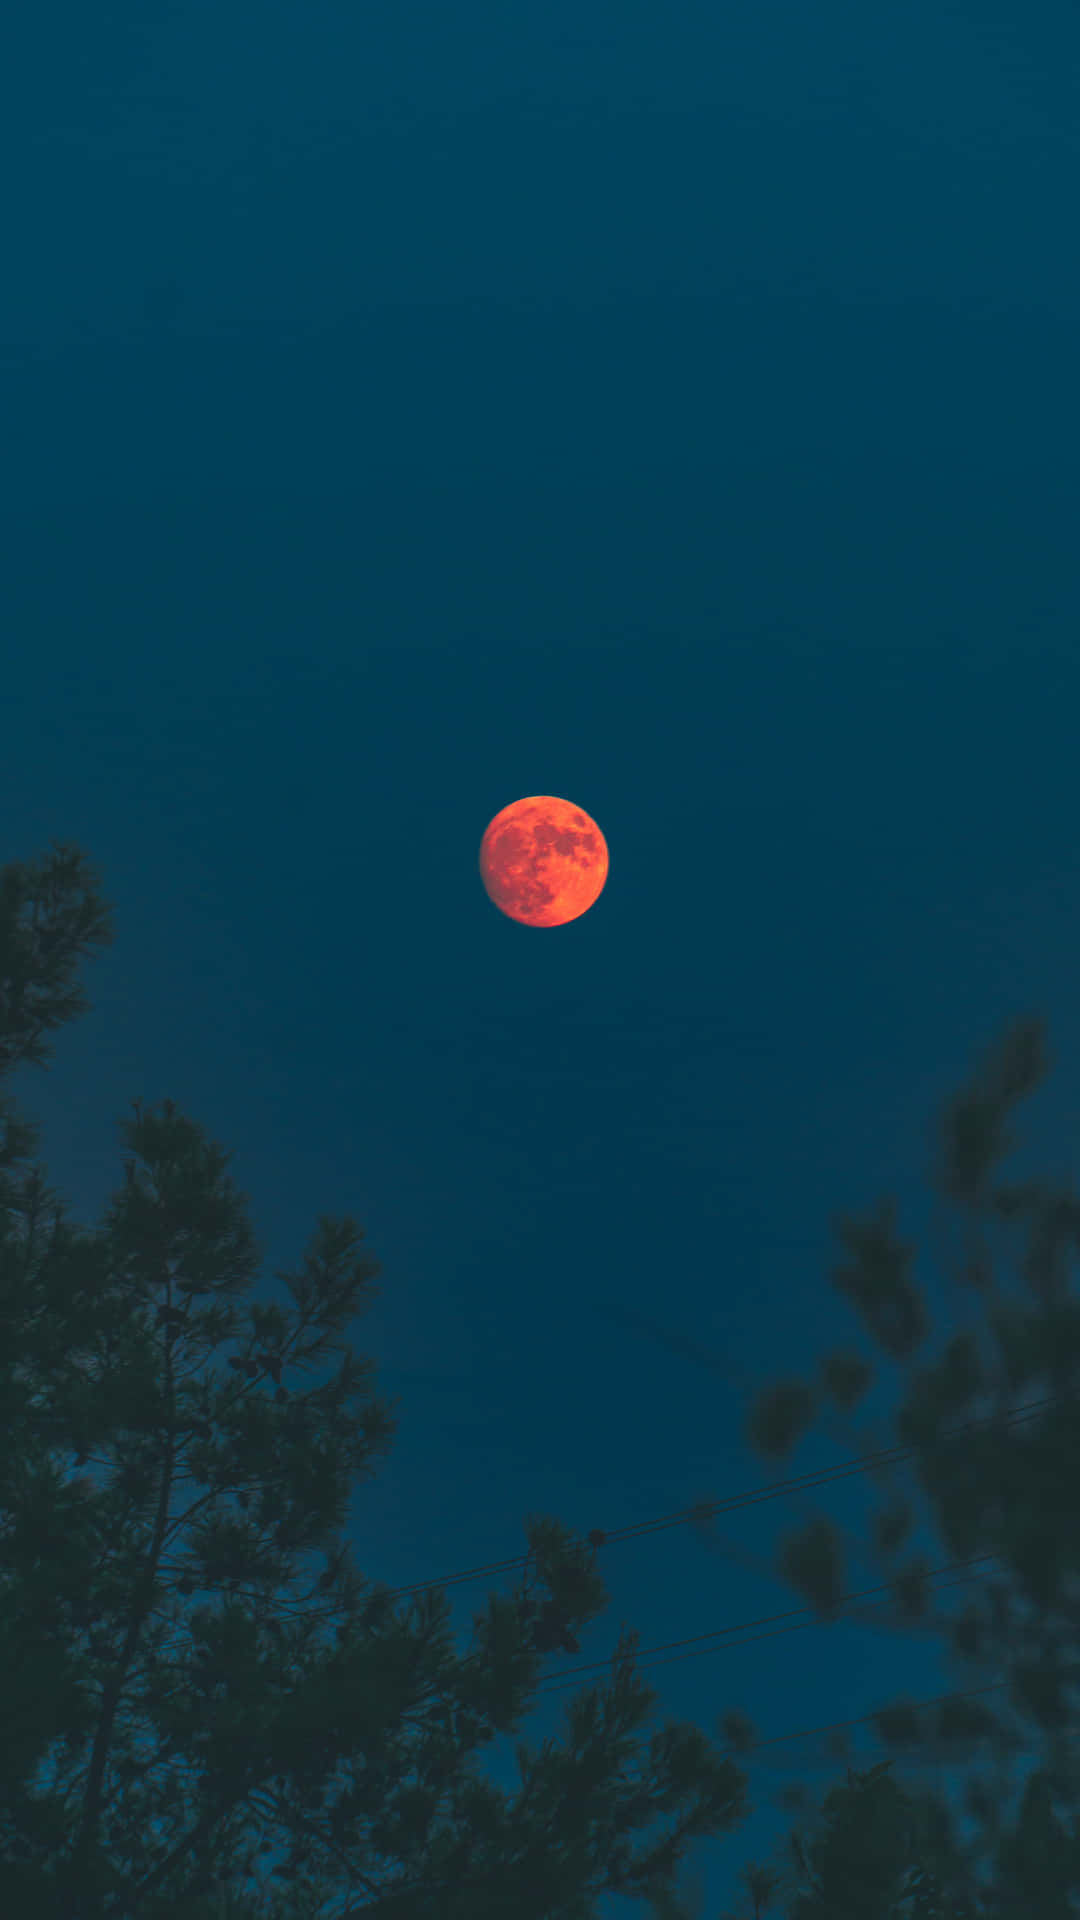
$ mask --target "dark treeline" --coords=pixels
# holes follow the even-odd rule
[[[622,1633],[606,1678],[572,1697],[560,1739],[532,1748],[519,1734],[551,1657],[569,1651],[609,1604],[594,1551],[551,1516],[526,1516],[528,1570],[511,1594],[491,1593],[459,1649],[441,1590],[403,1600],[356,1569],[342,1534],[350,1495],[388,1453],[396,1418],[344,1336],[372,1300],[379,1269],[355,1220],[321,1218],[279,1300],[248,1299],[262,1256],[223,1151],[169,1101],[122,1122],[123,1176],[97,1229],[76,1228],[33,1158],[38,1134],[6,1094],[0,1107],[0,1651],[5,1677],[0,1744],[0,1913],[20,1920],[593,1920],[603,1895],[622,1894],[661,1920],[716,1920],[680,1888],[697,1843],[735,1832],[749,1809],[746,1758],[756,1730],[729,1714],[713,1740],[695,1725],[656,1721],[632,1632]],[[889,1759],[844,1777],[800,1817],[775,1861],[745,1870],[743,1920],[1066,1920],[1080,1897],[1072,1678],[1077,1648],[1080,1314],[1068,1286],[1080,1206],[1059,1184],[994,1182],[1011,1112],[1047,1072],[1042,1026],[1020,1019],[944,1113],[938,1143],[939,1199],[962,1223],[955,1281],[968,1321],[930,1356],[931,1320],[888,1201],[865,1220],[837,1220],[846,1262],[832,1278],[860,1323],[861,1345],[904,1374],[895,1434],[948,1558],[997,1557],[961,1614],[938,1621],[957,1666],[957,1696],[990,1674],[1000,1691],[920,1710],[898,1700],[875,1717],[880,1742],[964,1778],[968,1840],[931,1783],[900,1787]],[[91,947],[112,941],[111,916],[81,851],[66,846],[0,870],[0,1073],[52,1057],[42,1037],[86,1010],[76,971]],[[823,1356],[813,1380],[776,1382],[756,1399],[747,1436],[762,1459],[784,1459],[819,1417],[851,1426],[876,1365],[857,1349]],[[896,1631],[935,1622],[926,1564],[906,1551],[916,1506],[883,1465],[871,1547],[887,1568]],[[823,1620],[835,1617],[846,1586],[844,1541],[825,1516],[785,1540],[780,1561],[792,1586]],[[521,1786],[506,1794],[479,1771],[483,1748],[513,1737]],[[989,1228],[1019,1239],[1017,1287],[998,1283]],[[1006,1807],[1017,1752],[1037,1755],[1018,1806]]]

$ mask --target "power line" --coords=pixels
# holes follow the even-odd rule
[[[592,1547],[645,1536],[676,1526],[705,1520],[795,1492],[828,1485],[886,1463],[893,1464],[911,1457],[917,1448],[896,1446],[877,1450],[832,1467],[770,1483],[760,1488],[713,1501],[699,1501],[690,1507],[611,1530],[593,1529],[585,1538]],[[719,1629],[623,1656],[632,1666],[664,1664],[721,1650],[717,1642],[733,1647],[828,1622],[811,1608],[802,1607],[739,1622]],[[386,1599],[399,1599],[526,1567],[533,1555],[527,1553],[386,1591]],[[1063,1396],[1049,1394],[1000,1416],[995,1414],[970,1420],[942,1436],[947,1441],[961,1438],[1000,1419],[1006,1427],[1033,1419],[1040,1410],[1058,1403]],[[537,1696],[570,1689],[582,1675],[618,1664],[616,1655],[550,1676],[536,1688]],[[999,1558],[992,1552],[930,1570],[927,1579]],[[891,1589],[891,1581],[837,1597],[836,1608]],[[759,1626],[773,1630],[735,1641],[725,1637]],[[775,1621],[790,1620],[794,1614],[812,1615],[789,1626],[773,1627]],[[977,1576],[964,1573],[952,1586]],[[466,1654],[464,1665],[481,1657]],[[776,1737],[780,1740],[799,1737],[794,1734]],[[655,1658],[667,1653],[667,1661]]]
[[[832,1609],[893,1590],[892,1581],[838,1596],[824,1613],[811,1607],[790,1608],[622,1656],[613,1655],[564,1670],[537,1685],[535,1698],[572,1688],[584,1676],[625,1662],[632,1666],[666,1664],[831,1622]],[[791,1491],[830,1483],[884,1462],[910,1457],[915,1448],[886,1448],[811,1475],[769,1484],[765,1488],[717,1502],[702,1502],[689,1509],[604,1534],[598,1530],[587,1537],[591,1545],[641,1536],[777,1497]],[[508,1560],[393,1591],[388,1597],[397,1598],[528,1565],[530,1554]],[[930,1569],[926,1580],[1000,1559],[996,1553],[986,1553]],[[1061,1396],[1053,1395],[1025,1404],[1004,1417],[1006,1426],[1032,1419],[1040,1409],[1057,1402]],[[943,1437],[953,1440],[996,1421],[997,1414],[966,1422]],[[946,1590],[978,1576],[965,1573],[935,1590]],[[725,1638],[759,1626],[772,1629],[736,1640]],[[773,1626],[776,1621],[790,1621],[799,1614],[811,1616],[786,1626]],[[474,1662],[482,1656],[477,1653],[465,1655],[462,1665]]]
[[[831,1484],[884,1463],[894,1464],[911,1456],[917,1449],[899,1446],[879,1450],[812,1473],[766,1484],[764,1488],[714,1501],[702,1501],[664,1516],[611,1530],[593,1529],[586,1537],[588,1545],[601,1546],[653,1533],[675,1526],[702,1521],[791,1493]],[[389,1590],[387,1599],[396,1599],[457,1585],[475,1579],[525,1568],[532,1556],[527,1552],[499,1562],[489,1563],[439,1578],[434,1578]],[[1058,1402],[1062,1396],[1052,1395],[1027,1403],[1005,1416],[1004,1424],[1009,1425],[1033,1418],[1038,1410]],[[978,1428],[992,1425],[999,1416],[995,1414],[967,1422],[943,1436],[947,1440],[960,1438]]]
[[[606,1668],[654,1666],[746,1644],[825,1623],[812,1607],[789,1609],[639,1652],[635,1650],[567,1670],[538,1686],[536,1696],[576,1688],[582,1676]],[[723,1500],[700,1502],[691,1507],[603,1534],[597,1530],[587,1538],[594,1545],[638,1537],[815,1486],[825,1485],[885,1462],[909,1458],[916,1450],[913,1446],[881,1449],[831,1468],[777,1482]],[[526,1566],[532,1555],[528,1554],[393,1590],[387,1597],[399,1598]],[[462,1891],[498,1876],[484,1875],[460,1883],[444,1882],[403,1888],[377,1896],[374,1905],[348,1908],[346,1917],[376,1912],[400,1898],[450,1889]],[[751,1758],[762,1749],[878,1719],[877,1711],[865,1715],[750,1742],[740,1758]],[[1004,1416],[1003,1424],[1010,1425],[1034,1418],[1039,1410],[1056,1403],[1062,1396],[1050,1395],[1023,1405]],[[1008,1682],[1003,1681],[947,1694],[914,1704],[921,1707],[1002,1690]],[[930,1570],[927,1580],[1000,1558],[989,1552]],[[839,1596],[833,1604],[836,1608],[892,1589],[889,1581]],[[993,1424],[1000,1416],[991,1414],[965,1423],[944,1436],[948,1441]],[[958,1579],[942,1583],[942,1590],[977,1577],[974,1573],[962,1573]],[[769,1628],[761,1633],[746,1633],[747,1628]],[[792,1622],[796,1614],[811,1616]]]
[[[895,1447],[876,1451],[832,1468],[768,1484],[763,1488],[721,1500],[696,1503],[693,1507],[607,1532],[595,1530],[586,1537],[593,1546],[644,1536],[677,1525],[710,1518],[792,1492],[829,1484],[888,1461],[895,1462],[912,1456],[914,1447]],[[758,1627],[773,1628],[772,1632],[751,1634],[747,1639],[724,1641],[725,1646],[742,1646],[761,1639],[830,1622],[828,1616],[833,1610],[873,1595],[892,1591],[892,1581],[838,1596],[824,1615],[810,1607],[790,1608],[624,1656],[633,1666],[663,1664],[723,1649],[700,1644]],[[397,1599],[524,1567],[532,1556],[528,1553],[454,1574],[390,1590],[387,1599]],[[536,1688],[537,1696],[570,1689],[580,1676],[617,1664],[614,1655],[554,1675]],[[1056,1403],[1062,1396],[1052,1395],[1025,1404],[1003,1417],[1005,1426],[1032,1419],[1040,1409]],[[927,1579],[1000,1558],[989,1552],[930,1570]],[[994,1423],[999,1416],[989,1415],[967,1422],[943,1436],[949,1441]],[[789,1620],[798,1613],[811,1616],[786,1627],[772,1627],[775,1621]],[[946,1583],[939,1591],[977,1576],[964,1573],[959,1580]],[[473,1653],[464,1657],[463,1664],[470,1664],[482,1656]],[[658,1654],[670,1654],[667,1660],[656,1661]]]
[[[725,1650],[807,1627],[831,1623],[808,1607],[788,1609],[645,1650],[643,1654],[626,1654],[623,1659],[634,1667],[647,1658],[654,1664],[670,1664],[672,1660],[656,1662],[652,1655],[668,1652],[670,1648],[696,1648],[696,1653],[672,1653],[671,1660],[695,1657],[702,1653]],[[775,1621],[791,1619],[793,1614],[814,1614],[813,1618],[767,1633],[751,1635],[749,1639],[728,1641],[724,1647],[699,1645],[701,1641],[717,1640],[720,1636],[741,1632],[744,1628],[768,1625]],[[981,1565],[1000,1556],[986,1553],[929,1570],[927,1578],[954,1571],[960,1567]],[[833,1604],[838,1608],[852,1601],[890,1591],[893,1583],[887,1582],[839,1596]],[[616,1655],[568,1670],[570,1676],[578,1676],[616,1663]],[[538,1695],[564,1690],[575,1682],[572,1678],[559,1678],[556,1683],[544,1682],[536,1689]],[[958,1580],[945,1583],[948,1588],[977,1576],[965,1573]]]

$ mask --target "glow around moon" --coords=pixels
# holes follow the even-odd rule
[[[514,801],[494,816],[484,833],[479,860],[481,878],[491,901],[506,915],[522,924],[539,927],[560,926],[583,915],[595,902],[607,881],[609,852],[603,834],[588,814],[564,799],[551,796],[531,796]]]

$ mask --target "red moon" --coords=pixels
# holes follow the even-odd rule
[[[591,907],[604,887],[608,872],[608,849],[601,831],[587,813],[563,799],[550,796],[531,796],[512,802],[493,817],[484,834],[479,856],[480,875],[489,897],[500,911],[522,924],[539,927],[559,926],[580,917]]]

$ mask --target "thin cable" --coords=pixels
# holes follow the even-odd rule
[[[664,1516],[611,1530],[595,1529],[586,1537],[589,1545],[611,1544],[695,1521],[701,1521],[794,1492],[810,1490],[868,1470],[873,1464],[894,1463],[910,1457],[917,1449],[898,1446],[877,1451],[813,1473],[767,1484],[764,1488],[714,1501],[704,1501]],[[394,1599],[457,1585],[473,1579],[523,1568],[528,1564],[532,1554],[525,1554],[390,1590],[386,1598]],[[1005,1416],[1004,1424],[1008,1425],[1033,1418],[1039,1409],[1057,1403],[1062,1396],[1051,1395],[1026,1404]],[[943,1436],[947,1440],[959,1438],[998,1419],[995,1413],[968,1422]]]
[[[826,1614],[804,1606],[734,1623],[730,1626],[623,1656],[634,1667],[648,1660],[650,1667],[721,1650],[717,1645],[703,1646],[699,1643],[766,1625],[773,1631],[726,1642],[726,1646],[740,1646],[812,1626],[835,1623]],[[634,1524],[611,1535],[590,1536],[590,1542],[629,1538],[767,1499],[801,1486],[805,1482],[815,1485],[830,1483],[893,1456],[908,1457],[915,1448],[882,1450],[800,1480],[780,1482],[746,1495],[733,1496],[726,1501],[704,1503],[652,1521]],[[535,1687],[535,1697],[569,1689],[584,1674],[594,1674],[609,1665],[615,1672],[618,1658],[614,1655],[573,1668],[564,1668]],[[927,1573],[927,1579],[1000,1559],[998,1554],[987,1553],[948,1563]],[[455,1582],[528,1564],[529,1554],[516,1559],[452,1576]],[[1040,1408],[1057,1401],[1057,1395],[1026,1404],[1005,1417],[1005,1425],[1031,1419]],[[892,1591],[892,1581],[839,1596],[833,1604],[837,1609],[871,1595]],[[951,1439],[992,1423],[998,1416],[991,1415],[965,1424],[944,1437]],[[397,1590],[393,1597],[443,1586],[443,1582],[433,1581]],[[791,1619],[796,1613],[812,1616],[785,1627],[772,1627],[772,1622]],[[479,1651],[464,1656],[460,1665],[476,1664],[483,1656]],[[667,1660],[657,1660],[654,1656],[667,1653],[673,1647],[693,1650],[670,1653]],[[958,1580],[945,1583],[950,1587],[977,1576],[963,1573]]]
[[[614,1674],[622,1664],[635,1668],[648,1660],[650,1667],[721,1650],[717,1645],[703,1646],[699,1643],[744,1631],[747,1627],[768,1626],[772,1631],[725,1642],[727,1646],[741,1646],[815,1625],[833,1623],[808,1607],[790,1609],[645,1650],[595,1661],[573,1669],[563,1669],[558,1678],[539,1684],[536,1695],[568,1690],[581,1676],[610,1666]],[[692,1507],[606,1533],[597,1530],[586,1538],[594,1545],[641,1536],[677,1525],[707,1518],[812,1486],[826,1485],[884,1462],[908,1458],[917,1450],[913,1447],[895,1447],[876,1451],[829,1469],[768,1484],[762,1489],[716,1501],[695,1503]],[[525,1566],[532,1555],[528,1554],[389,1591],[387,1598],[398,1598]],[[1024,1405],[1005,1416],[1003,1424],[1009,1425],[1033,1418],[1040,1409],[1057,1403],[1061,1396],[1050,1395]],[[748,1750],[751,1754],[759,1748],[877,1717],[873,1713],[825,1727],[754,1742]],[[928,1578],[1000,1558],[991,1552],[930,1570]],[[992,1424],[1000,1417],[995,1414],[967,1422],[943,1436],[948,1441]],[[891,1589],[891,1581],[837,1597],[836,1608]],[[435,1892],[451,1883],[442,1882],[427,1887],[417,1886],[377,1898],[377,1907],[409,1893]],[[986,1687],[936,1697],[942,1699],[966,1697],[970,1694],[1002,1689],[1004,1681]],[[813,1616],[784,1627],[772,1627],[772,1623],[800,1613]],[[947,1586],[957,1585],[977,1576],[965,1573]],[[656,1655],[668,1653],[670,1648],[681,1648],[666,1660],[656,1660]],[[378,1909],[349,1907],[348,1915]],[[466,1655],[462,1664],[469,1664],[481,1656]],[[471,1880],[463,1885],[480,1884]]]
[[[593,1662],[563,1672],[535,1688],[537,1696],[575,1688],[582,1675],[610,1667],[614,1676],[621,1667],[654,1666],[756,1642],[816,1625],[833,1623],[808,1606],[752,1619],[678,1641]],[[910,1457],[915,1447],[881,1449],[832,1468],[770,1484],[753,1492],[700,1504],[605,1534],[589,1536],[590,1544],[633,1538],[780,1496],[785,1493],[832,1482],[881,1463]],[[389,1597],[398,1598],[525,1566],[531,1556],[527,1554],[394,1590]],[[877,1719],[876,1712],[752,1742],[734,1757],[752,1759],[760,1749]],[[443,1882],[409,1887],[380,1895],[359,1909],[350,1905],[342,1919],[375,1912],[400,1898],[439,1892],[455,1884]],[[1004,1417],[1005,1426],[1031,1419],[1042,1408],[1056,1403],[1061,1396],[1051,1395],[1023,1405]],[[917,1704],[921,1707],[1004,1689],[1008,1682],[1002,1681],[976,1688],[951,1692]],[[990,1552],[930,1570],[928,1580],[964,1567],[977,1567],[1001,1557]],[[890,1581],[837,1597],[835,1608],[892,1590]],[[951,1440],[992,1424],[1000,1416],[990,1415],[963,1424],[943,1437]],[[456,1883],[455,1892],[489,1881],[497,1875],[486,1875]],[[966,1572],[937,1590],[959,1585],[977,1576]],[[781,1627],[773,1625],[797,1614],[811,1616]],[[769,1632],[746,1634],[746,1628],[767,1627]],[[466,1655],[464,1665],[480,1656]],[[742,1639],[722,1638],[741,1632]]]
[[[543,1682],[536,1689],[537,1695],[564,1690],[575,1682],[573,1678],[609,1666],[613,1668],[623,1664],[635,1667],[648,1659],[653,1666],[747,1644],[811,1626],[837,1623],[810,1607],[794,1608],[744,1621],[719,1629],[623,1656],[612,1656],[571,1669],[565,1669],[555,1684]],[[794,1625],[728,1642],[724,1647],[699,1645],[702,1641],[717,1640],[720,1636],[742,1632],[746,1628],[768,1625],[779,1620],[789,1620],[794,1614],[812,1614],[812,1618],[799,1621]],[[960,1567],[974,1566],[1000,1558],[996,1554],[988,1553],[957,1561],[929,1571],[927,1579],[951,1572]],[[893,1583],[887,1582],[839,1596],[833,1605],[838,1609],[851,1601],[890,1591]],[[694,1648],[694,1652],[672,1654],[669,1660],[655,1661],[654,1655],[667,1652],[671,1648]],[[934,1591],[961,1584],[978,1576],[972,1574],[964,1574]]]

